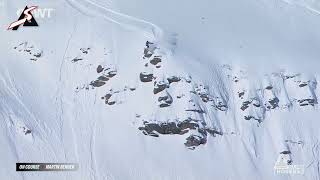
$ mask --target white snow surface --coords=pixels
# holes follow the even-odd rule
[[[320,53],[320,3],[310,0],[167,0],[59,0],[53,1],[41,0],[0,0],[1,44],[0,79],[0,179],[19,180],[65,179],[102,180],[210,180],[214,179],[229,180],[237,179],[250,180],[288,180],[320,179],[319,152],[320,125],[319,120],[320,114],[318,102],[320,91],[317,85],[319,81]],[[185,134],[169,134],[154,132],[158,137],[146,136],[141,129],[145,122],[157,124],[174,122],[178,123],[189,118],[195,119],[201,128],[213,129],[221,134],[205,135],[206,142],[192,148],[185,146],[188,135],[203,136],[197,129],[191,129]],[[7,26],[18,18],[16,10],[35,4],[41,8],[54,8],[52,18],[36,18],[39,27],[21,27],[16,31],[7,30]],[[79,163],[79,170],[74,172],[15,172],[16,162],[36,162]],[[305,165],[304,174],[276,174],[273,167],[282,151],[289,151],[293,165]],[[101,87],[95,87],[91,84],[102,76],[108,78]],[[153,74],[152,82],[141,82],[140,74]],[[153,42],[147,50],[152,53],[151,57],[143,57],[147,41]],[[156,95],[153,90],[164,83],[169,85]],[[158,68],[149,61],[158,57],[162,58]],[[168,82],[172,76],[180,78],[179,82]],[[102,72],[96,72],[99,65],[103,68]],[[161,96],[169,99],[160,101]],[[169,107],[159,107],[167,103]],[[210,99],[207,103],[204,96]],[[113,95],[108,99],[107,94]]]

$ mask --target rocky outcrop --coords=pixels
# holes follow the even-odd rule
[[[90,82],[90,85],[94,87],[100,87],[106,84],[106,82],[110,80],[112,78],[117,75],[117,71],[113,68],[109,67],[102,67],[100,64],[97,68],[97,72],[99,73],[103,73],[95,80]]]
[[[222,135],[222,133],[214,129],[208,128],[206,127],[206,123],[202,121],[193,119],[192,118],[188,118],[188,119],[182,121],[178,119],[176,121],[168,122],[159,122],[155,121],[151,122],[145,121],[144,120],[143,125],[138,128],[144,134],[149,136],[158,137],[161,135],[184,135],[188,133],[190,134],[186,139],[185,146],[191,149],[193,149],[198,146],[207,142],[207,138],[208,134],[209,134],[213,136],[217,135],[215,134]]]
[[[27,56],[28,59],[32,61],[36,61],[43,57],[43,50],[39,49],[29,42],[26,41],[21,43],[16,46],[13,47],[13,49],[19,53],[24,55]]]
[[[165,92],[161,94],[158,98],[158,104],[160,108],[168,107],[169,106],[173,103],[173,99],[169,93],[167,92]]]
[[[154,78],[152,73],[145,72],[141,72],[140,74],[140,78],[141,82],[152,82],[152,81]]]

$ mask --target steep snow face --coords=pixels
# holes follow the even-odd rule
[[[319,35],[316,31],[319,25],[317,16],[304,8],[309,7],[316,9],[316,5],[294,1],[287,3],[280,1],[201,1],[196,3],[189,1],[143,1],[131,2],[120,0],[112,2],[60,0],[38,2],[40,7],[50,7],[55,9],[51,19],[36,19],[41,26],[33,28],[20,27],[18,31],[1,31],[0,97],[0,116],[1,120],[0,153],[1,162],[0,177],[4,179],[138,179],[188,179],[192,180],[231,179],[319,179],[319,111],[318,98],[320,94],[318,86],[319,79],[318,58]],[[15,162],[77,162],[80,167],[77,172],[54,173],[17,173],[13,167]],[[5,1],[1,7],[1,14],[8,19],[0,21],[3,27],[17,19],[15,11],[26,5],[21,2]],[[280,174],[274,171],[274,165],[302,165],[304,174]]]
[[[140,0],[135,2],[135,6],[133,6],[125,0],[117,0],[115,3],[120,12],[121,12],[153,22],[163,28],[168,34],[173,35],[178,39],[176,53],[186,57],[185,51],[202,63],[217,61],[223,63],[233,63],[244,66],[249,66],[248,70],[257,69],[253,74],[263,71],[262,75],[277,68],[287,68],[288,64],[296,71],[300,70],[318,72],[317,65],[319,54],[319,35],[318,31],[319,27],[319,14],[309,9],[319,10],[319,5],[318,1],[306,0],[297,0],[287,1],[277,0],[273,1],[265,0],[246,0],[242,1],[228,0],[224,1],[214,0],[201,0],[196,3],[191,0],[173,2],[169,0],[157,1],[151,2],[147,0]],[[186,62],[188,59],[182,57],[182,62]],[[309,63],[298,63],[304,60]]]

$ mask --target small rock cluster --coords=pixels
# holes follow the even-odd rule
[[[24,42],[23,42],[14,47],[13,49],[28,56],[29,60],[32,61],[36,61],[43,56],[43,52],[42,50],[37,48],[33,45],[29,43],[26,41]]]

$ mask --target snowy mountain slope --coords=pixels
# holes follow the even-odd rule
[[[136,2],[135,10],[130,2],[119,0],[113,3],[82,1],[33,2],[43,6],[55,6],[55,16],[51,19],[39,19],[39,28],[21,28],[18,32],[1,31],[2,42],[1,46],[2,58],[0,68],[1,162],[6,162],[1,166],[0,175],[4,179],[199,179],[319,179],[319,121],[318,99],[320,91],[317,87],[319,73],[317,60],[318,35],[316,31],[318,17],[300,8],[294,9],[279,2],[282,6],[290,9],[287,13],[293,16],[291,29],[280,23],[286,19],[283,13],[272,3],[256,1],[218,1],[181,4],[177,1],[168,6],[169,1],[147,3],[141,0]],[[81,168],[76,172],[46,173],[14,172],[15,162],[78,162]],[[286,154],[292,164],[305,166],[305,174],[275,174],[273,168],[281,153]],[[8,1],[5,5],[7,22],[0,22],[5,25],[16,19],[12,12],[26,4]],[[153,23],[157,24],[164,35],[154,37]],[[173,10],[181,13],[177,17],[185,17],[189,22],[179,21],[171,14]],[[201,13],[205,13],[206,26],[198,25]],[[295,35],[299,44],[297,48],[289,38]],[[277,62],[277,67],[266,67],[280,59],[284,66]],[[217,27],[211,18],[220,19],[221,26]],[[267,21],[259,27],[253,24],[263,19]],[[232,33],[230,27],[235,21],[239,22]],[[240,41],[248,41],[247,46],[238,47]],[[107,3],[106,8],[94,4]],[[238,11],[223,11],[224,7]],[[280,15],[281,21],[272,18]],[[265,10],[275,13],[265,15]],[[289,36],[283,35],[287,29]],[[260,67],[255,61],[259,59]]]

